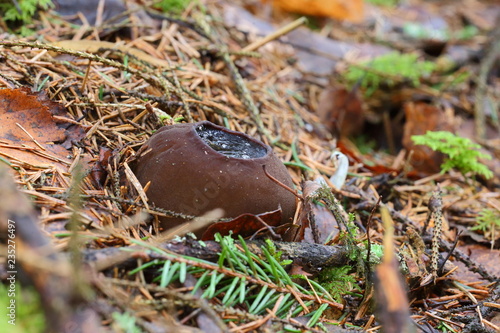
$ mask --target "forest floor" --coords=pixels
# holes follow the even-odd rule
[[[109,6],[63,19],[54,11],[40,11],[33,21],[19,28],[1,21],[0,50],[0,187],[2,195],[0,229],[9,255],[1,258],[2,310],[16,299],[15,326],[2,315],[1,332],[126,332],[367,331],[404,332],[500,332],[500,93],[500,5],[492,2],[419,1],[386,7],[364,3],[364,17],[359,17],[357,7],[330,19],[309,16],[307,23],[298,15],[256,1],[193,1],[175,15],[156,10],[152,5]],[[279,225],[279,212],[219,222],[202,242],[173,236],[196,230],[191,221],[182,229],[166,230],[157,221],[173,212],[147,202],[148,187],[138,181],[132,169],[139,148],[161,127],[207,120],[269,144],[290,173],[298,204],[293,224]],[[441,154],[411,139],[430,131],[444,131],[456,134]],[[228,224],[244,232],[234,244],[227,235]],[[344,155],[350,163],[345,183],[339,177]],[[210,221],[221,220],[211,212],[203,216]],[[443,138],[426,142],[443,143]]]

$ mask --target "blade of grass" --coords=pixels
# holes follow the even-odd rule
[[[254,309],[257,307],[267,291],[268,287],[266,284],[261,290],[258,295],[257,297],[252,304],[248,311],[250,313],[254,313]]]

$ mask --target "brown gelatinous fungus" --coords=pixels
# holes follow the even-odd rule
[[[136,176],[143,186],[151,181],[147,194],[150,201],[157,207],[184,214],[197,216],[216,208],[222,208],[225,213],[224,217],[233,218],[245,213],[258,214],[282,208],[282,223],[291,222],[296,208],[296,199],[294,195],[272,180],[264,172],[262,165],[270,175],[289,187],[293,186],[292,180],[286,168],[269,146],[243,133],[230,130],[207,121],[197,123],[179,124],[163,127],[148,140],[140,149],[132,166]],[[181,218],[164,217],[160,219],[163,228],[170,228],[184,222]]]

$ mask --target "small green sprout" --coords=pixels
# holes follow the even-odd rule
[[[369,263],[372,267],[377,265],[381,263],[382,261],[383,253],[383,249],[384,251],[383,245],[375,243],[370,243],[370,254]],[[359,245],[359,246],[361,250],[360,256],[361,254],[362,258],[366,258],[367,257],[368,247],[368,243],[369,242],[365,241]]]
[[[446,131],[427,131],[426,135],[418,135],[412,136],[413,142],[418,145],[425,145],[436,151],[440,152],[448,156],[441,166],[441,173],[445,173],[454,168],[461,172],[464,176],[469,172],[482,175],[488,179],[493,177],[493,172],[485,165],[478,161],[478,158],[491,159],[490,155],[477,151],[481,146],[466,138],[458,136]]]
[[[491,209],[484,209],[480,212],[476,221],[476,225],[469,229],[476,231],[477,230],[482,231],[487,239],[490,239],[492,249],[497,236],[500,232],[500,214]]]
[[[362,63],[361,66],[351,65],[345,75],[346,80],[351,84],[355,84],[361,81],[361,87],[366,88],[366,95],[370,95],[377,90],[380,84],[385,84],[392,87],[395,83],[393,78],[395,77],[411,81],[414,86],[418,86],[421,78],[429,75],[436,69],[436,65],[432,62],[424,61],[418,59],[418,55],[413,53],[409,54],[402,54],[397,52],[393,52],[374,58],[373,60]]]
[[[294,262],[291,260],[283,260],[281,259],[282,255],[282,251],[278,251],[275,244],[269,239],[266,239],[265,242],[268,250],[271,256],[275,258],[278,263],[282,266],[286,266],[291,264]]]

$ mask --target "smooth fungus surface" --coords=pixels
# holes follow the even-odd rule
[[[256,142],[249,140],[243,136],[237,135],[227,132],[202,124],[203,125],[196,126],[196,131],[203,141],[213,149],[218,152],[229,157],[244,159],[259,158],[265,156],[267,152],[266,148]]]

